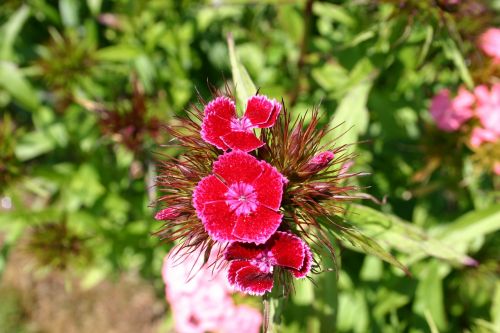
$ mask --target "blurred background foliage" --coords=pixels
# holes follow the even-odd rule
[[[93,0],[3,0],[0,5],[0,218],[0,332],[60,332],[55,320],[48,320],[69,302],[94,297],[90,290],[99,290],[121,300],[124,315],[113,322],[141,317],[142,324],[123,328],[122,332],[168,331],[172,321],[162,305],[163,289],[160,273],[162,258],[170,247],[150,236],[157,228],[149,205],[154,199],[155,153],[179,153],[159,146],[169,141],[161,126],[173,121],[201,97],[210,100],[212,86],[220,89],[232,78],[226,35],[233,34],[238,57],[261,92],[282,100],[296,116],[318,105],[325,124],[338,125],[339,143],[361,142],[351,149],[357,156],[352,170],[371,173],[358,181],[370,195],[385,200],[385,204],[365,203],[375,209],[354,206],[348,219],[398,256],[414,275],[409,277],[379,259],[346,249],[350,244],[338,244],[341,271],[323,273],[315,283],[299,282],[295,296],[285,302],[282,320],[283,332],[500,332],[500,230],[499,179],[492,176],[488,151],[471,152],[458,136],[437,131],[428,113],[430,99],[439,88],[477,85],[499,79],[498,73],[491,72],[488,61],[476,48],[475,39],[486,28],[500,24],[500,1],[460,0],[255,1]],[[26,296],[37,283],[55,280],[68,297],[51,299],[49,292]],[[102,320],[94,328],[75,324],[74,332],[109,331],[113,321]],[[54,308],[41,314],[30,306],[35,296],[42,305],[44,297]],[[145,303],[126,305],[132,289],[144,295]],[[85,316],[83,309],[65,310],[70,322]],[[143,304],[156,304],[146,316]],[[123,287],[115,291],[108,281],[116,282]],[[109,302],[108,295],[94,302]],[[437,247],[428,237],[441,241]],[[87,309],[87,316],[97,316]]]

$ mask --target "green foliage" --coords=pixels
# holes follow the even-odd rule
[[[324,267],[334,269],[312,277],[314,282],[300,281],[294,294],[282,302],[278,328],[285,332],[462,332],[494,332],[500,330],[499,238],[499,180],[491,176],[490,169],[476,160],[455,135],[436,131],[428,114],[429,100],[440,88],[456,89],[461,83],[472,87],[482,82],[477,74],[475,36],[498,19],[499,1],[491,1],[491,9],[477,17],[436,5],[436,1],[382,1],[375,5],[368,1],[285,1],[208,1],[46,0],[26,1],[10,0],[0,3],[0,258],[0,276],[12,250],[23,241],[40,264],[78,271],[87,287],[123,271],[135,271],[155,286],[159,297],[164,297],[159,267],[169,248],[150,236],[157,229],[149,206],[155,196],[152,185],[155,174],[154,152],[177,154],[158,145],[169,141],[159,125],[168,123],[197,101],[197,90],[203,99],[210,100],[210,85],[223,90],[227,78],[240,104],[257,91],[282,100],[294,116],[316,106],[321,110],[323,124],[333,129],[328,138],[350,146],[357,159],[350,172],[367,172],[372,175],[358,178],[357,184],[373,197],[386,199],[383,205],[370,202],[345,206],[347,215],[337,221],[348,229],[331,231],[338,258],[321,258]],[[2,318],[17,316],[15,298],[10,296],[0,308]],[[25,331],[21,324],[7,331]]]

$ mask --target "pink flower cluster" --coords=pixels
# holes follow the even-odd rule
[[[443,130],[449,132],[456,131],[462,127],[462,125],[470,120],[476,120],[473,125],[470,141],[471,146],[476,148],[487,142],[496,142],[500,137],[500,84],[494,84],[490,89],[485,85],[481,85],[475,88],[473,93],[461,86],[456,97],[451,98],[448,90],[443,90],[434,97],[431,104],[430,112],[438,127]]]
[[[479,46],[485,54],[492,58],[494,62],[499,63],[500,61],[500,29],[496,28],[490,28],[480,35],[478,42]]]
[[[162,270],[163,279],[166,286],[166,296],[174,316],[175,330],[180,333],[201,333],[208,332],[231,333],[235,332],[250,333],[259,333],[262,322],[262,317],[259,311],[246,305],[235,305],[231,297],[233,290],[229,285],[225,276],[225,270],[215,270],[203,264],[202,260],[203,254],[198,251],[188,254],[184,254],[182,261],[176,260],[176,256],[170,254],[165,257]]]

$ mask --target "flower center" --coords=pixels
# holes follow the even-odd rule
[[[267,251],[259,253],[257,257],[251,260],[251,264],[258,268],[261,272],[266,273],[272,273],[273,271],[273,266],[276,265],[276,261],[271,251]]]
[[[232,118],[231,121],[231,129],[235,131],[249,132],[253,126],[249,119],[248,119],[245,117],[244,117],[240,119],[238,118]]]
[[[235,212],[237,216],[243,215],[247,215],[251,213],[257,209],[257,194],[252,186],[243,182],[239,182],[231,185],[225,195],[226,199],[226,202],[229,206],[231,210]]]

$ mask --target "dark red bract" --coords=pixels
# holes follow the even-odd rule
[[[275,100],[270,100],[266,97],[261,95],[256,95],[248,99],[245,113],[242,118],[237,118],[235,105],[232,100],[225,96],[219,97],[212,101],[205,107],[201,133],[202,138],[207,142],[223,150],[236,149],[248,152],[260,147],[265,144],[256,137],[252,130],[255,128],[268,128],[274,125],[281,110],[281,105]]]
[[[264,161],[259,161],[254,157],[241,151],[234,151],[221,155],[213,165],[213,174],[202,179],[196,186],[193,196],[193,205],[207,232],[211,238],[217,241],[233,241],[263,243],[276,231],[281,222],[282,216],[278,211],[282,200],[283,184],[287,181],[276,169]]]
[[[297,278],[303,278],[308,274],[311,268],[312,260],[312,256],[309,247],[298,237],[290,233],[278,231],[265,243],[261,245],[247,244],[236,242],[228,246],[225,253],[225,259],[230,261],[228,273],[228,279],[231,285],[236,289],[243,292],[254,295],[261,295],[272,290],[274,280],[273,273],[273,267],[279,266],[289,271]]]

